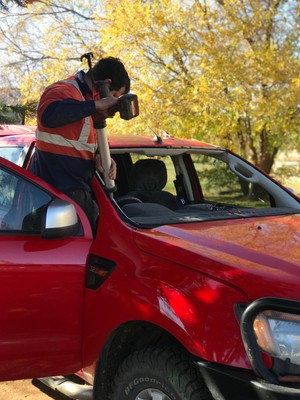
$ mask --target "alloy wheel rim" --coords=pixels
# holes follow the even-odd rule
[[[151,388],[147,388],[139,393],[136,397],[135,400],[171,400],[171,398],[163,392],[157,389]]]

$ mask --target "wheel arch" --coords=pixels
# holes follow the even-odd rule
[[[143,349],[150,346],[166,345],[179,348],[183,351],[187,352],[183,345],[173,336],[169,332],[158,326],[152,323],[143,321],[129,321],[119,326],[109,337],[102,350],[96,366],[94,385],[94,400],[109,400],[112,387],[112,382],[119,366],[125,358],[129,356],[134,351]]]

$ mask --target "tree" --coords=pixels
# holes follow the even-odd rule
[[[278,150],[289,143],[294,146],[299,145],[299,100],[300,96],[299,31],[299,4],[294,0],[217,0],[209,2],[205,0],[111,0],[107,2],[80,0],[76,2],[56,0],[49,2],[37,2],[25,10],[21,10],[0,22],[0,32],[2,36],[2,51],[8,52],[9,60],[6,65],[10,72],[6,78],[12,86],[20,68],[25,72],[20,85],[23,101],[37,100],[44,86],[82,67],[79,58],[84,52],[92,50],[96,59],[104,55],[118,55],[125,64],[132,78],[132,88],[139,96],[141,117],[128,122],[114,120],[114,130],[140,132],[145,125],[165,130],[177,136],[192,137],[228,146],[242,154],[266,171],[270,171]]]
[[[6,101],[8,105],[23,104],[24,106],[38,101],[41,93],[45,86],[58,79],[64,78],[81,67],[80,56],[85,52],[98,45],[98,33],[93,28],[91,15],[96,3],[78,0],[74,6],[71,1],[61,4],[55,4],[50,0],[37,1],[26,9],[13,7],[8,12],[0,10],[0,34],[2,39],[0,49],[3,55],[1,59],[2,69],[2,85],[10,95],[10,99]],[[92,40],[95,35],[97,41]]]
[[[121,54],[123,58],[135,65],[136,77],[142,84],[142,90],[149,94],[143,109],[150,107],[156,118],[156,124],[173,133],[178,134],[178,129],[185,136],[209,139],[237,150],[264,170],[270,172],[278,150],[288,143],[299,144],[299,102],[300,96],[299,31],[296,26],[299,21],[299,5],[296,1],[276,0],[231,0],[211,2],[202,1],[133,1],[129,4],[123,0],[111,0],[106,4],[107,26],[104,47]],[[155,94],[151,100],[150,93]]]
[[[0,9],[6,10],[6,12],[9,8],[9,6],[14,4],[21,7],[25,7],[29,4],[33,3],[33,1],[31,0],[0,0]]]
[[[47,85],[58,79],[62,78],[82,66],[79,58],[84,52],[98,47],[99,41],[98,27],[94,25],[92,14],[96,7],[97,0],[90,1],[80,0],[73,2],[69,0],[56,2],[48,0],[44,0],[35,3],[26,9],[15,9],[9,13],[0,11],[0,32],[2,40],[0,50],[6,56],[2,58],[3,69],[8,72],[3,76],[3,86],[20,89],[24,102],[32,99],[38,100],[41,90]]]
[[[26,104],[26,106],[18,105],[11,106],[7,106],[3,101],[1,104],[0,102],[0,124],[24,124],[25,122],[25,118],[28,120],[33,119],[35,114],[36,107],[36,103]]]

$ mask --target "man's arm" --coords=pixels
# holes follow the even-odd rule
[[[80,101],[73,99],[64,99],[62,100],[54,101],[47,106],[42,115],[41,120],[43,126],[50,128],[54,128],[70,124],[92,115],[96,113],[96,105],[94,100]]]
[[[70,124],[86,117],[98,114],[99,119],[112,118],[117,110],[113,108],[118,102],[117,98],[111,96],[106,98],[97,100],[91,100],[81,101],[73,99],[66,99],[54,101],[48,105],[42,114],[41,121],[43,126],[50,128],[54,128]]]

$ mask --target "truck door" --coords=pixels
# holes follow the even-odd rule
[[[66,203],[74,210],[73,206],[57,198],[46,185],[37,184],[32,176],[18,167],[0,158],[0,361],[0,380],[7,380],[54,375],[75,372],[81,368],[81,347],[83,327],[86,261],[93,235],[84,233],[82,226],[76,234],[55,232],[46,239],[42,233],[47,208],[54,202]]]

